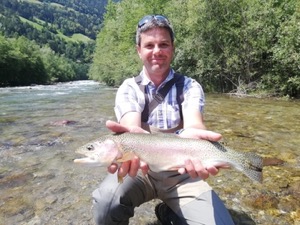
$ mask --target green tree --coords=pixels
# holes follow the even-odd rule
[[[13,62],[18,60],[14,60],[15,57],[11,55],[11,52],[13,52],[13,45],[10,44],[4,37],[0,35],[0,86],[3,86],[8,85],[10,80],[13,75],[13,72],[17,70],[18,69],[14,66]]]
[[[49,82],[63,82],[73,80],[75,79],[76,75],[75,71],[72,65],[69,60],[61,56],[58,56],[54,51],[47,47],[44,47],[40,49],[41,56],[42,54],[44,64],[47,72],[48,77],[50,78]]]
[[[17,39],[13,39],[7,40],[2,36],[0,40],[1,44],[1,61],[0,65],[1,69],[0,84],[5,86],[6,85],[10,85],[14,86],[19,85],[29,85],[33,83],[40,84],[46,82],[47,80],[46,72],[41,58],[39,54],[39,48],[37,45],[23,37]]]
[[[161,8],[163,8],[167,1],[160,0],[144,1],[141,0],[133,1],[124,0],[119,3],[115,3],[109,0],[107,7],[107,11],[104,17],[105,19],[103,26],[97,38],[96,49],[94,57],[94,61],[89,72],[89,76],[91,79],[100,80],[110,85],[119,85],[125,78],[137,75],[141,67],[140,61],[135,50],[135,33],[137,24],[140,18],[147,14],[163,14]]]
[[[296,0],[291,0],[288,5],[283,2],[278,8],[281,21],[276,37],[278,41],[275,44],[272,48],[273,55],[272,59],[273,67],[270,73],[263,76],[263,84],[270,88],[274,90],[274,92],[278,92],[291,97],[300,97],[300,29],[300,2]]]
[[[29,85],[33,83],[39,84],[43,84],[44,83],[48,80],[44,65],[40,56],[39,51],[39,46],[34,43],[35,42],[30,41],[24,37],[21,37],[16,40],[15,47],[20,53],[21,59],[20,57],[19,68],[20,66],[19,81],[20,82],[18,85],[22,84],[23,85]]]
[[[176,38],[176,50],[173,67],[180,72],[191,76],[200,81],[206,91],[219,92],[227,92],[234,91],[242,94],[246,94],[252,91],[263,90],[277,94],[299,97],[299,75],[299,16],[299,1],[295,0],[284,1],[280,0],[200,0],[189,0],[185,1],[179,0],[168,1],[160,0],[145,1],[137,0],[124,0],[118,3],[109,2],[105,16],[103,26],[98,35],[92,67],[89,72],[90,78],[102,81],[110,85],[119,85],[125,78],[135,75],[140,69],[140,63],[134,48],[134,38],[136,25],[141,17],[147,14],[163,14],[169,17],[174,26]]]

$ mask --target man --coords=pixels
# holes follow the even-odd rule
[[[170,66],[175,51],[173,30],[167,18],[161,15],[147,15],[138,24],[136,36],[137,52],[143,64],[143,69],[140,74],[140,84],[136,79],[132,78],[125,80],[118,90],[116,97],[115,111],[119,124],[108,120],[107,127],[115,132],[176,132],[180,137],[199,138],[217,141],[221,138],[220,134],[205,130],[203,119],[204,93],[199,83],[192,79],[181,75],[177,76]],[[215,175],[219,171],[216,167],[204,168],[200,161],[185,161],[185,168],[181,168],[177,171],[165,171],[158,173],[151,171],[145,163],[136,158],[131,161],[123,163],[118,169],[117,165],[112,165],[107,169],[110,173],[93,193],[94,205],[94,216],[97,224],[108,225],[118,224],[123,225],[128,224],[129,218],[133,216],[135,207],[154,198],[159,198],[164,202],[156,207],[156,215],[163,225],[172,224],[182,224],[233,225],[232,220],[225,206],[208,184],[204,181],[210,174]],[[175,76],[183,78],[183,85],[182,89],[183,101],[178,98],[179,89],[177,83],[173,84],[165,97],[157,105],[154,109],[149,110],[149,104],[157,92],[167,86],[168,81],[172,80]],[[121,185],[117,181],[117,175],[124,177],[124,181]],[[148,109],[148,113],[144,119],[144,108]]]

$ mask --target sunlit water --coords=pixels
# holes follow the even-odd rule
[[[97,168],[84,168],[73,164],[73,159],[79,156],[75,152],[76,148],[92,139],[97,137],[106,132],[105,123],[107,119],[115,119],[113,110],[114,100],[116,89],[110,88],[92,81],[82,81],[49,86],[38,86],[15,88],[0,88],[0,224],[93,224],[91,209],[91,193],[106,174],[105,169]],[[300,150],[300,103],[296,101],[283,101],[267,99],[233,98],[223,95],[208,95],[205,113],[206,124],[209,129],[222,133],[224,142],[229,146],[240,151],[250,151],[268,157],[277,157],[287,162],[282,166],[265,167],[264,172],[264,181],[262,185],[254,183],[239,172],[232,170],[222,170],[217,177],[211,177],[207,180],[219,194],[232,214],[236,224],[300,224]],[[129,224],[158,224],[153,213],[154,202],[144,205]],[[69,121],[68,125],[62,122]]]

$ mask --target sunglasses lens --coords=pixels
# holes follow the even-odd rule
[[[138,28],[141,28],[142,27],[147,23],[153,20],[154,19],[161,22],[167,22],[165,23],[169,24],[169,22],[167,18],[161,15],[148,15],[144,17],[139,21],[138,26]]]
[[[157,21],[165,22],[169,23],[168,19],[165,17],[161,15],[156,15],[155,18]]]
[[[140,28],[153,19],[154,16],[152,15],[148,15],[144,17],[139,21],[138,26],[138,28]]]

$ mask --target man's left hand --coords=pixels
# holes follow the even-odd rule
[[[185,163],[185,168],[179,168],[178,171],[181,175],[182,174],[188,173],[192,178],[196,178],[199,177],[203,179],[208,179],[209,175],[213,175],[214,176],[218,174],[219,170],[219,168],[212,166],[208,167],[204,167],[201,162],[202,161],[196,160],[186,160]],[[203,139],[211,141],[219,141],[222,137],[222,135],[218,133],[211,131],[195,128],[187,128],[182,131],[179,136],[183,138],[188,138]]]

